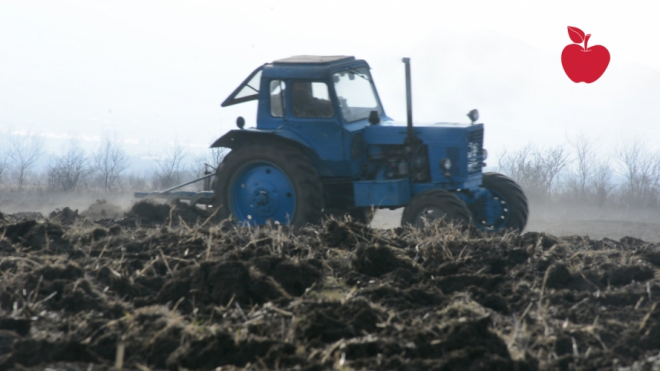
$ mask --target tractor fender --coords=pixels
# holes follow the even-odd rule
[[[238,148],[246,143],[256,141],[266,141],[270,143],[277,142],[283,145],[289,145],[299,149],[308,156],[313,165],[315,166],[321,175],[325,175],[326,171],[324,164],[314,149],[310,147],[308,143],[300,136],[290,131],[264,130],[254,130],[246,129],[244,130],[232,130],[227,133],[218,139],[210,146],[211,148],[222,147],[233,149]]]
[[[289,131],[263,130],[254,130],[246,129],[244,130],[231,130],[217,140],[210,146],[211,148],[222,147],[233,149],[240,146],[246,142],[257,140],[281,140],[289,144],[311,148],[302,137]]]

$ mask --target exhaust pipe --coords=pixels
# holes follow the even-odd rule
[[[408,135],[405,141],[406,145],[411,145],[416,143],[420,141],[416,136],[414,132],[413,126],[412,113],[412,100],[411,77],[410,58],[403,58],[402,61],[405,65],[406,92],[407,116],[407,133]]]
[[[412,108],[411,75],[410,62],[410,58],[403,58],[402,61],[405,65],[406,94],[407,114],[408,135],[414,135],[412,127]]]

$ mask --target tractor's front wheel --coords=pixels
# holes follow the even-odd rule
[[[220,209],[216,212],[221,219],[232,217],[240,223],[259,225],[270,222],[296,226],[301,226],[308,223],[315,224],[320,222],[323,205],[322,185],[317,172],[303,153],[294,147],[265,143],[251,143],[231,151],[218,168],[214,188],[214,204]]]
[[[473,220],[475,225],[479,228],[486,231],[497,232],[507,230],[512,230],[518,232],[522,232],[526,225],[528,217],[528,204],[527,199],[522,189],[516,182],[504,175],[492,172],[483,173],[482,187],[489,191],[488,199],[478,204],[478,209],[473,210]]]
[[[427,223],[431,223],[437,220],[443,220],[448,223],[459,224],[465,227],[469,226],[470,220],[470,212],[464,202],[451,192],[445,190],[435,189],[431,189],[415,195],[404,209],[400,225],[404,226],[408,224],[417,227],[422,227]]]

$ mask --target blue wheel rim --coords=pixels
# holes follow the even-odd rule
[[[281,169],[269,162],[261,161],[247,164],[240,168],[232,179],[230,189],[230,197],[233,215],[239,222],[254,225],[265,224],[269,222],[274,223],[289,224],[294,216],[296,204],[294,188],[289,178]]]
[[[498,192],[489,189],[490,193],[483,207],[481,217],[475,220],[477,227],[486,231],[497,231],[506,225],[509,217],[510,209],[507,200]]]

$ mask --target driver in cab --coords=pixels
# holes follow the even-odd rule
[[[291,98],[292,96],[292,112],[295,117],[302,117],[306,118],[317,117],[333,117],[333,108],[330,100],[315,97],[312,87],[312,82],[297,81],[292,83]],[[327,89],[327,86],[323,83],[316,83],[321,84]]]

